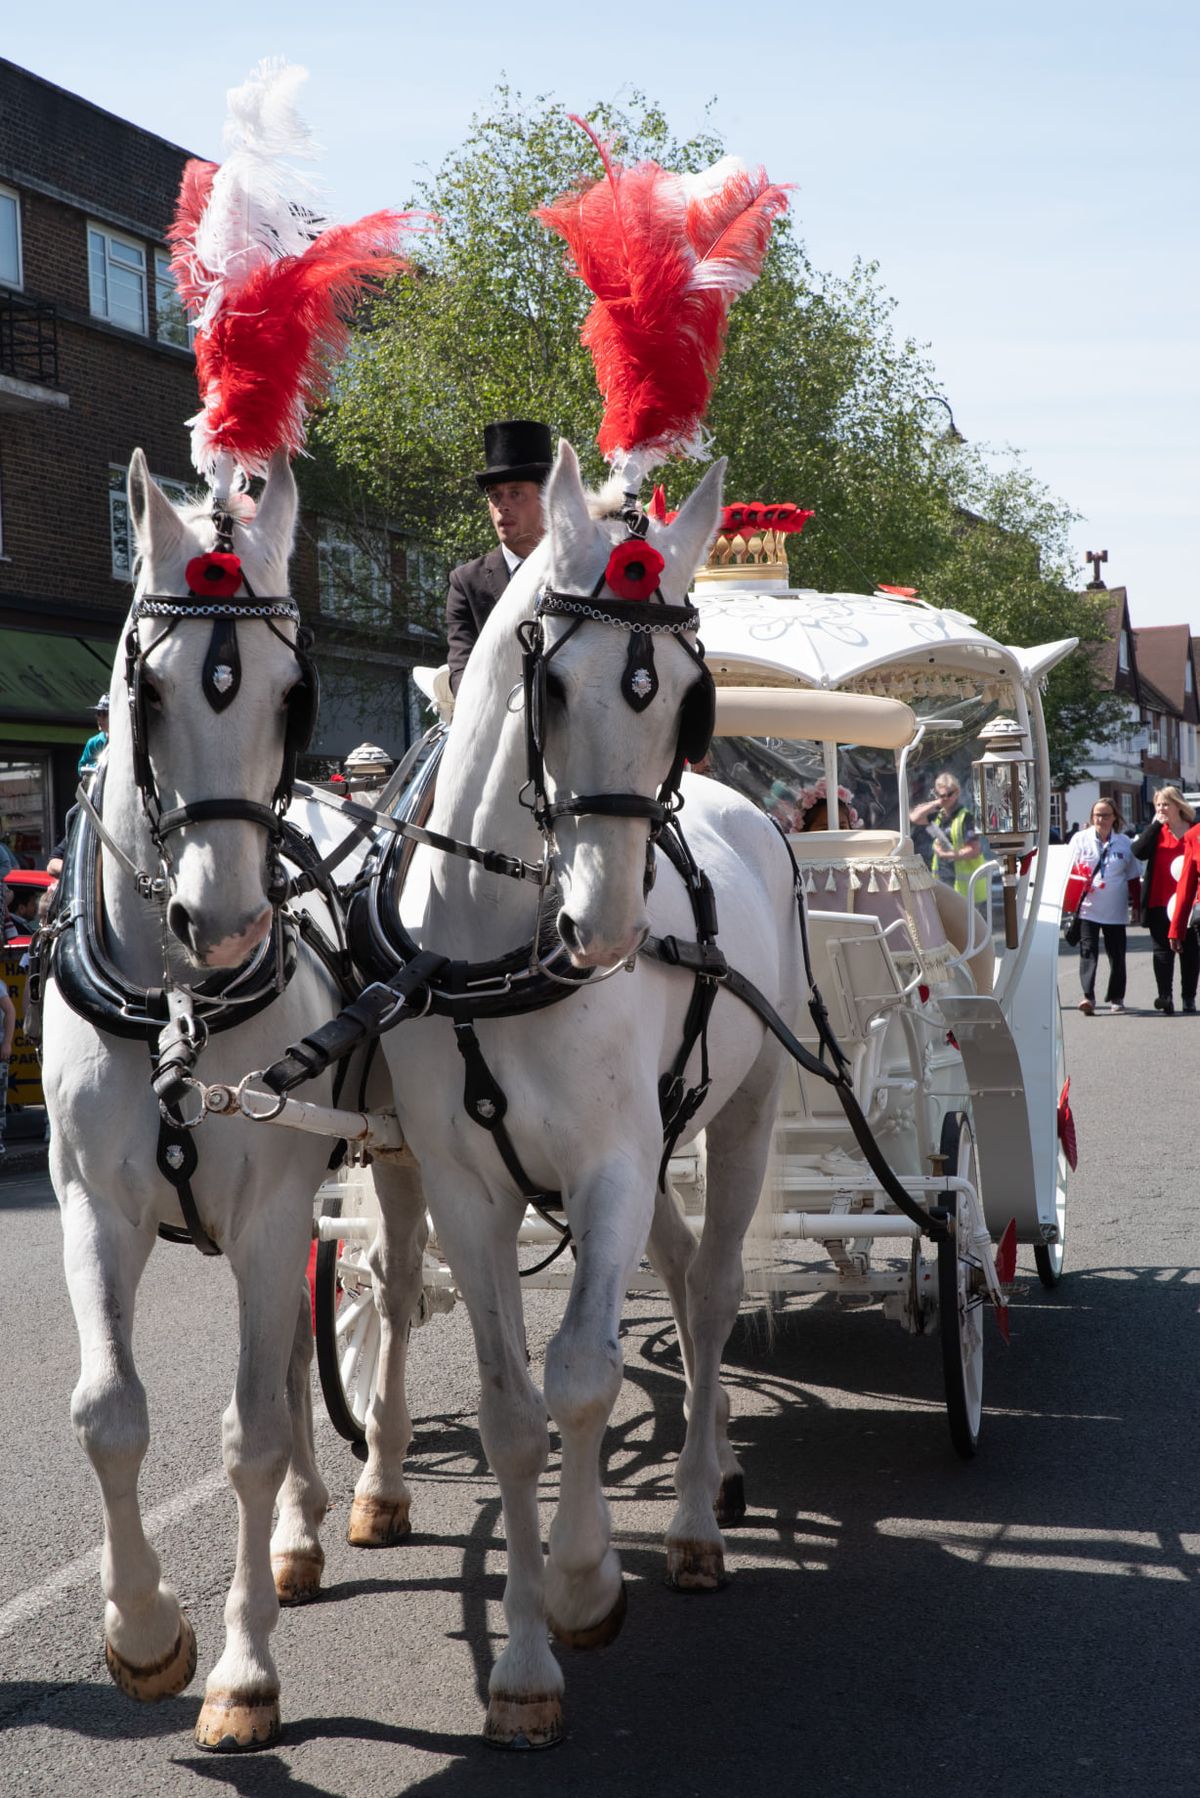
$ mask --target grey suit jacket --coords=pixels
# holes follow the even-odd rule
[[[501,548],[498,544],[494,550],[454,569],[451,574],[445,614],[449,651],[449,677],[452,690],[456,691],[465,665],[485,620],[508,584],[511,577]]]

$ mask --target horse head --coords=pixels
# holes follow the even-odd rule
[[[542,771],[543,815],[563,899],[557,926],[576,967],[612,965],[635,953],[648,932],[649,834],[656,835],[670,806],[683,761],[700,759],[711,733],[712,685],[697,647],[687,593],[719,523],[724,460],[713,465],[672,522],[663,524],[620,508],[619,495],[586,495],[575,452],[562,442],[546,490],[548,570],[539,607],[540,669],[535,665],[536,690],[528,693],[531,729]]]
[[[129,509],[139,562],[135,595],[125,637],[125,705],[113,705],[109,769],[131,768],[166,883],[166,921],[194,963],[209,968],[235,967],[245,961],[270,930],[280,879],[276,854],[281,814],[314,717],[315,677],[286,581],[297,511],[296,489],[287,456],[277,452],[256,509],[237,498],[226,512],[215,503],[175,507],[151,480],[143,452],[136,450],[128,472]]]

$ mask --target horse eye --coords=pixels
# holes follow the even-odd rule
[[[546,678],[546,695],[549,700],[558,705],[566,705],[566,693],[564,685],[558,675],[552,672],[548,672]]]
[[[143,675],[141,683],[142,693],[147,704],[154,710],[161,711],[162,707],[162,700],[158,689],[149,678]]]

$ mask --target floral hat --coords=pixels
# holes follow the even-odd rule
[[[822,777],[813,784],[800,789],[796,797],[796,807],[801,826],[808,813],[813,810],[818,803],[827,803],[826,779]],[[839,785],[837,789],[837,798],[848,810],[851,828],[861,827],[861,820],[852,802],[852,796],[849,789]]]

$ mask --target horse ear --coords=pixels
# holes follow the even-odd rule
[[[127,489],[130,517],[138,550],[145,559],[153,555],[164,558],[172,552],[182,552],[186,541],[186,530],[176,510],[151,477],[143,451],[139,448],[134,450],[128,469]]]
[[[254,524],[255,533],[264,547],[281,551],[285,558],[291,553],[298,509],[297,490],[289,456],[285,450],[277,449],[271,456],[265,484],[258,501]]]
[[[706,472],[702,480],[684,503],[676,519],[666,528],[660,541],[673,574],[682,577],[684,594],[690,588],[694,574],[704,561],[716,533],[721,515],[724,477],[728,459],[720,457]]]
[[[595,537],[597,528],[589,510],[576,454],[568,441],[563,437],[559,443],[556,459],[546,485],[544,506],[547,525],[556,551],[570,551],[573,545],[590,544]]]

